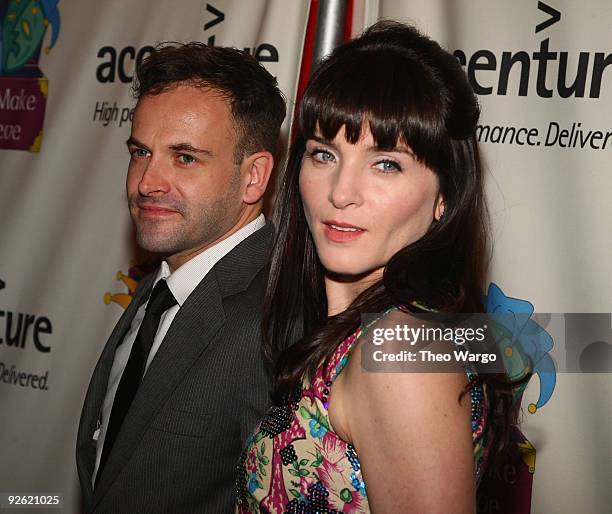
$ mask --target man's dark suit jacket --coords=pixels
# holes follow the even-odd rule
[[[269,377],[261,354],[260,315],[272,229],[269,223],[243,241],[217,263],[187,299],[176,315],[138,390],[101,475],[97,477],[95,491],[92,486],[96,449],[93,436],[100,413],[115,352],[127,331],[138,308],[149,296],[155,276],[151,275],[142,280],[131,303],[112,332],[94,371],[83,407],[77,439],[77,465],[86,511],[97,513],[193,514],[202,512],[214,514],[233,511],[236,465],[246,439],[257,423],[268,403]]]

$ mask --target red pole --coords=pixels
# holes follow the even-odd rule
[[[312,61],[315,38],[317,31],[317,20],[320,0],[311,0],[302,55],[298,85],[295,103],[295,109],[290,138],[291,142],[295,133],[300,101],[312,72]],[[352,22],[354,6],[354,0],[346,0],[346,15],[344,25],[342,41],[346,41],[350,39],[352,28]]]

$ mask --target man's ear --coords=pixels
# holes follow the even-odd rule
[[[241,175],[246,183],[246,187],[243,196],[243,201],[249,205],[257,203],[263,196],[266,190],[272,171],[274,164],[274,159],[271,153],[266,151],[262,151],[252,154],[245,158],[241,165]]]

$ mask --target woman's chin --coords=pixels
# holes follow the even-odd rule
[[[327,277],[332,280],[339,282],[344,282],[348,283],[361,281],[370,277],[374,280],[382,277],[383,268],[374,268],[366,266],[360,266],[356,263],[334,263],[331,265],[327,265],[323,262],[326,272]]]

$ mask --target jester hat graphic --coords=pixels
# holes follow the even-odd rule
[[[495,283],[490,283],[486,299],[486,309],[493,323],[497,341],[501,344],[504,363],[509,376],[513,379],[521,378],[529,371],[539,378],[540,390],[538,401],[528,406],[528,412],[534,413],[549,401],[554,391],[556,383],[556,367],[549,353],[554,344],[552,337],[543,327],[531,319],[534,309],[533,305],[528,301],[506,296],[503,292]]]
[[[35,54],[40,47],[48,26],[51,25],[52,31],[50,45],[44,50],[48,52],[55,44],[59,35],[60,25],[60,17],[57,5],[59,0],[10,0],[6,6],[3,19],[0,25],[0,75],[10,75],[24,66]]]

